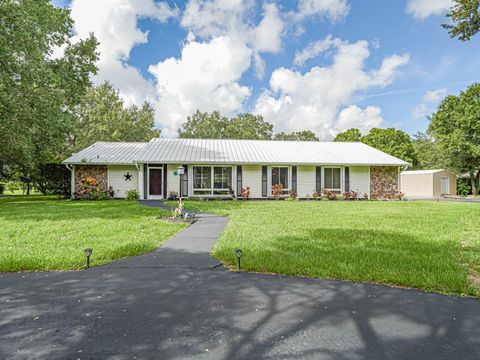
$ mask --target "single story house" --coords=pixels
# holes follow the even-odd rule
[[[444,169],[440,169],[436,170],[419,170],[403,171],[401,174],[401,190],[405,195],[407,197],[438,197],[446,195],[456,195],[457,190],[456,185],[456,175]]]
[[[158,138],[146,143],[112,142],[98,142],[75,154],[63,162],[72,171],[72,195],[79,194],[82,188],[81,178],[94,177],[102,189],[111,188],[116,198],[124,198],[128,190],[135,189],[142,199],[167,199],[175,193],[187,197],[218,197],[241,196],[242,187],[250,187],[250,198],[259,199],[272,198],[272,185],[281,184],[287,192],[296,192],[299,198],[311,197],[314,192],[320,192],[322,188],[339,194],[351,190],[374,199],[386,197],[399,191],[400,169],[408,163],[360,142],[315,142],[211,139],[166,139]],[[184,170],[184,174],[179,177],[179,166]]]

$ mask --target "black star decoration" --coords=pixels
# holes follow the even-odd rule
[[[124,173],[124,177],[125,181],[131,181],[132,179],[132,173],[131,175],[128,171],[125,175]]]

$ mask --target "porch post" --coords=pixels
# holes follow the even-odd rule
[[[145,190],[144,187],[144,168],[143,163],[139,168],[139,175],[138,179],[139,179],[138,183],[139,189],[139,197],[140,199],[144,199]]]

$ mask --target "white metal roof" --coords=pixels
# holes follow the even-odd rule
[[[399,166],[410,165],[404,161],[359,142],[312,142],[290,141],[250,140],[210,139],[156,139],[148,143],[114,143],[98,142],[64,161],[67,164],[79,164],[83,163],[98,164],[166,163],[197,164],[274,164],[297,165],[303,164],[336,165],[356,165]]]
[[[418,175],[427,174],[431,174],[444,171],[446,170],[442,169],[434,169],[432,170],[412,170],[402,171],[401,174],[408,175]]]
[[[134,142],[97,142],[66,159],[63,163],[68,164],[78,164],[82,163],[97,164],[133,164],[143,151],[145,146],[148,143]]]

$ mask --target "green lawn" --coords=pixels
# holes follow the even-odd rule
[[[88,247],[93,247],[92,266],[109,262],[113,260],[136,255],[151,251],[186,226],[182,224],[172,224],[156,219],[159,214],[158,210],[139,205],[135,202],[125,201],[73,201],[41,196],[0,196],[0,271],[80,269],[85,266],[85,257],[82,250]]]
[[[236,248],[243,248],[242,266],[243,270],[371,282],[412,287],[430,291],[458,294],[479,295],[478,287],[473,286],[472,278],[477,277],[480,270],[480,204],[436,202],[376,202],[372,201],[344,202],[313,201],[277,202],[195,202],[186,202],[186,209],[194,209],[230,216],[230,223],[212,254],[227,265],[234,265],[236,261],[234,254]]]

